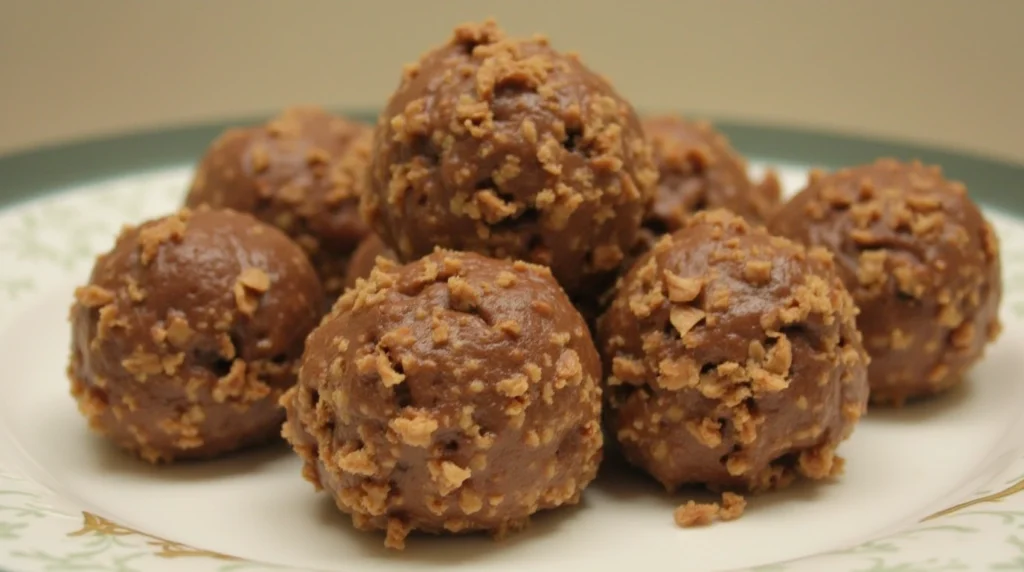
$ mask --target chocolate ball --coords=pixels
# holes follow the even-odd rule
[[[248,213],[279,228],[299,243],[309,256],[331,301],[343,288],[346,266],[352,251],[370,231],[358,212],[358,200],[365,185],[372,133],[371,127],[335,116],[317,107],[292,107],[264,125],[228,130],[213,143],[200,162],[185,202],[190,207],[205,205]]]
[[[386,546],[402,549],[407,532],[417,530],[433,533],[484,530],[499,536],[522,525],[536,511],[577,503],[584,488],[594,479],[602,455],[600,361],[586,326],[546,267],[486,258],[476,254],[440,250],[404,267],[383,260],[367,279],[345,293],[308,340],[298,385],[282,399],[289,415],[283,432],[305,463],[303,474],[319,488],[327,489],[358,528],[387,530]]]
[[[1002,288],[998,239],[969,196],[963,184],[945,179],[938,167],[889,159],[831,173],[813,172],[806,187],[780,210],[769,226],[773,232],[811,245],[824,247],[834,253],[840,274],[860,309],[858,324],[872,360],[869,370],[872,403],[900,404],[907,400],[937,393],[956,385],[1001,329],[998,314]]]
[[[350,258],[346,271],[345,288],[354,286],[357,280],[368,278],[376,264],[378,257],[382,257],[393,262],[397,261],[397,255],[385,245],[378,235],[372,233],[360,243]]]
[[[627,459],[671,490],[686,484],[702,484],[715,488],[760,491],[786,485],[798,474],[817,480],[837,474],[843,465],[835,453],[836,446],[850,434],[866,406],[868,391],[866,372],[867,357],[855,324],[856,306],[834,271],[832,257],[822,249],[808,251],[787,239],[775,237],[723,209],[695,213],[678,232],[663,237],[625,276],[611,306],[599,321],[599,341],[607,374],[606,421]]]
[[[152,463],[192,458],[209,458],[268,440],[277,435],[284,415],[277,400],[294,383],[305,336],[317,324],[322,296],[319,281],[303,252],[281,232],[246,215],[227,211],[184,211],[123,231],[112,250],[97,259],[88,284],[76,290],[70,317],[72,328],[72,352],[69,370],[72,392],[91,427],[122,447]]]
[[[769,173],[761,184],[753,184],[748,176],[746,161],[734,150],[726,137],[708,122],[687,120],[677,116],[655,116],[644,119],[643,127],[653,150],[654,158],[659,171],[659,181],[653,207],[644,220],[644,227],[656,236],[679,229],[692,214],[705,210],[724,208],[742,217],[752,224],[763,224],[779,206],[781,193],[780,185],[774,173]]]
[[[426,54],[416,65],[409,67],[379,120],[374,140],[369,182],[363,203],[365,217],[404,261],[430,253],[435,246],[476,252],[499,258],[521,259],[549,266],[568,294],[575,296],[616,271],[635,240],[643,216],[653,196],[656,172],[636,114],[603,78],[586,68],[576,56],[555,51],[544,38],[508,39],[493,22],[458,27],[448,43]]]

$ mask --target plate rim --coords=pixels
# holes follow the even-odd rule
[[[768,162],[808,164],[830,169],[866,163],[884,155],[907,161],[915,159],[941,166],[948,177],[962,181],[979,202],[1024,217],[1024,193],[1011,191],[1024,183],[1024,164],[968,150],[956,150],[947,147],[823,128],[683,113],[687,117],[705,118],[726,134],[735,148],[744,156],[755,156]],[[225,129],[260,123],[273,116],[269,112],[203,121],[187,122],[62,141],[0,155],[0,210],[74,186],[135,173],[196,162],[212,140]],[[369,108],[342,108],[327,106],[331,111],[361,122],[374,123],[378,112]]]

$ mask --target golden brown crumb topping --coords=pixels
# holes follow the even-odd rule
[[[88,284],[76,290],[70,316],[73,334],[71,362],[68,369],[73,394],[91,427],[150,462],[165,462],[180,458],[209,457],[272,438],[282,417],[275,400],[294,380],[304,335],[316,324],[321,294],[318,280],[301,250],[282,234],[246,215],[202,208],[193,212],[186,210],[123,232],[111,252],[98,257]]]
[[[835,255],[839,272],[861,310],[858,323],[873,361],[869,371],[872,401],[900,404],[906,399],[938,392],[958,383],[966,369],[979,358],[984,347],[999,331],[998,308],[1001,297],[999,250],[997,237],[961,184],[944,178],[939,167],[883,159],[871,164],[830,173],[813,172],[806,188],[781,210],[771,224],[772,231],[805,243],[826,248]]]
[[[599,322],[599,338],[607,365],[608,421],[630,461],[644,468],[670,489],[688,482],[760,490],[786,484],[795,472],[815,479],[832,475],[833,448],[849,434],[867,399],[865,352],[855,325],[856,307],[835,273],[832,258],[823,251],[812,251],[747,224],[743,219],[724,210],[710,210],[693,215],[681,230],[660,240],[620,282],[613,304]],[[681,518],[697,522],[714,513],[697,506],[686,508]]]
[[[287,393],[282,401],[289,413],[285,434],[308,465],[303,474],[333,493],[340,507],[364,528],[387,529],[389,547],[401,547],[409,530],[443,531],[488,530],[498,535],[518,527],[535,511],[577,502],[582,489],[594,478],[601,455],[599,359],[585,325],[546,268],[521,262],[506,262],[471,254],[439,250],[405,267],[383,262],[339,299],[332,312],[310,337],[298,387]],[[388,492],[379,494],[375,488],[386,484]]]
[[[493,21],[459,26],[447,44],[426,54],[416,65],[409,66],[379,121],[375,137],[369,187],[363,199],[363,212],[390,246],[404,259],[412,260],[438,246],[526,260],[551,266],[560,283],[572,294],[591,286],[587,278],[614,273],[633,243],[644,212],[652,196],[656,176],[649,149],[634,111],[605,80],[589,70],[574,56],[555,51],[544,38],[517,39],[506,37]]]
[[[726,137],[707,122],[687,120],[680,117],[667,115],[645,118],[643,127],[652,146],[654,159],[659,172],[659,180],[654,206],[645,219],[645,227],[655,235],[678,230],[692,214],[704,210],[722,208],[732,211],[752,224],[763,224],[780,205],[781,189],[775,172],[769,172],[763,182],[754,185],[748,177],[746,161],[734,150]]]
[[[730,492],[723,492],[720,503],[698,503],[692,500],[678,507],[674,513],[674,518],[677,525],[681,527],[692,527],[709,525],[716,519],[727,521],[735,520],[741,517],[746,507],[746,500],[743,496]]]
[[[337,296],[345,284],[345,276],[350,256],[369,231],[358,212],[358,201],[365,183],[373,130],[369,126],[349,121],[313,106],[295,106],[287,109],[263,125],[228,130],[210,146],[197,169],[185,204],[191,207],[206,205],[216,208],[229,208],[247,213],[282,230],[300,245],[311,259],[331,299]]]

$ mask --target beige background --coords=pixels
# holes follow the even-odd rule
[[[816,0],[704,1],[643,0],[626,3],[609,0],[446,1],[384,0],[0,0],[0,152],[99,134],[272,111],[291,102],[311,102],[354,107],[378,107],[396,83],[400,65],[445,38],[453,24],[494,14],[513,33],[546,32],[560,48],[578,50],[591,66],[611,77],[641,110],[676,110],[776,123],[817,126],[958,147],[1024,162],[1024,0]]]

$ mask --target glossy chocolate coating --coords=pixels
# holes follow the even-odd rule
[[[319,275],[327,295],[333,300],[343,287],[346,266],[351,253],[369,232],[358,211],[358,200],[364,186],[372,133],[370,127],[335,116],[317,107],[292,107],[263,125],[228,130],[212,143],[198,166],[186,202],[188,207],[208,206],[246,212],[283,230],[306,251]]]
[[[769,234],[722,209],[695,213],[678,232],[665,236],[626,274],[608,311],[600,318],[598,337],[607,376],[606,418],[609,431],[616,437],[627,459],[646,471],[670,490],[688,483],[758,491],[783,486],[798,474],[811,478],[824,478],[838,473],[842,466],[833,451],[851,433],[867,402],[866,354],[855,326],[856,307],[834,270],[831,256],[823,249],[807,251],[800,245]]]
[[[317,323],[322,299],[320,284],[304,253],[281,232],[246,215],[227,211],[184,211],[123,231],[112,250],[97,259],[88,284],[78,289],[71,309],[72,351],[69,373],[73,393],[91,427],[149,462],[213,457],[277,436],[284,415],[276,400],[294,383],[305,336]]]
[[[872,402],[902,404],[905,400],[941,392],[957,384],[1000,331],[998,312],[1002,290],[998,239],[962,184],[944,179],[938,167],[882,159],[874,163],[827,174],[813,172],[807,186],[784,207],[771,222],[770,231],[810,245],[828,248],[835,256],[840,274],[860,309],[858,324],[872,359],[869,374]]]
[[[615,274],[634,242],[642,219],[652,199],[657,175],[635,111],[603,78],[586,68],[577,57],[553,50],[543,38],[520,40],[507,38],[492,22],[458,27],[448,43],[426,54],[417,64],[409,67],[380,117],[375,135],[369,185],[363,201],[364,214],[384,240],[405,262],[427,254],[436,246],[547,265],[570,296],[588,293]]]
[[[498,535],[521,527],[534,512],[578,502],[582,491],[595,476],[602,455],[600,361],[586,326],[546,267],[487,258],[476,254],[439,251],[402,267],[383,259],[368,278],[345,292],[323,323],[309,336],[298,385],[281,400],[289,413],[284,433],[305,463],[304,475],[318,487],[326,489],[359,528],[387,530],[387,546],[400,549],[409,530],[437,533],[485,530]]]

